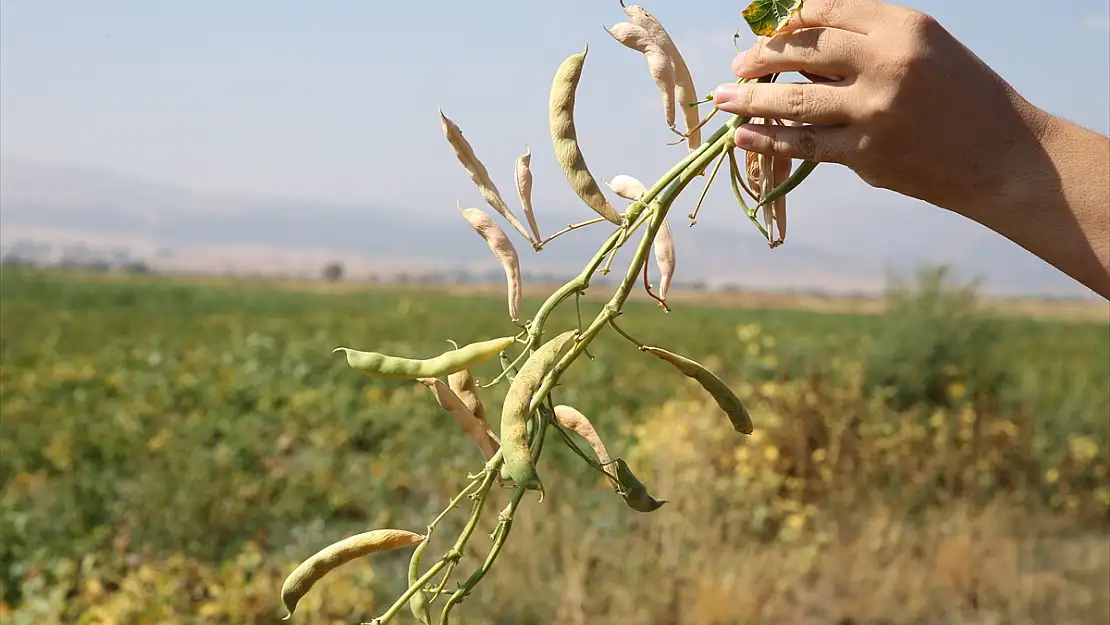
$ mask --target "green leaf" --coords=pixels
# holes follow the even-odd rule
[[[742,11],[743,16],[754,34],[758,36],[771,36],[781,29],[802,6],[805,0],[754,0],[747,8]]]

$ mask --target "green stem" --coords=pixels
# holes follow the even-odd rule
[[[757,228],[764,237],[769,241],[770,236],[766,229],[759,221],[756,215],[756,211],[748,207],[737,184],[740,174],[738,170],[734,152],[730,149],[729,156],[731,165],[730,170],[730,178],[733,191],[746,216]]]
[[[513,496],[506,508],[502,511],[497,535],[483,565],[471,575],[464,584],[450,596],[441,613],[440,620],[440,625],[450,625],[450,613],[453,608],[469,595],[473,587],[482,580],[491,568],[502,550],[512,525],[512,518],[524,495],[527,491],[520,488]]]
[[[819,163],[811,161],[803,161],[796,171],[784,182],[770,191],[765,197],[761,198],[756,208],[761,207],[790,192],[804,181],[812,172]]]

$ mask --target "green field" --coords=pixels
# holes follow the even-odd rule
[[[666,506],[648,515],[629,510],[600,477],[555,439],[541,461],[546,498],[526,497],[503,555],[451,622],[468,624],[981,623],[1095,623],[1110,619],[1110,337],[1107,324],[993,317],[977,311],[973,297],[928,283],[891,301],[885,315],[822,314],[800,310],[678,307],[668,315],[648,302],[629,303],[620,324],[632,336],[700,360],[729,382],[752,410],[756,435],[738,436],[702,390],[612,332],[605,332],[556,388],[555,399],[589,415],[615,456],[623,456]],[[304,292],[252,283],[191,284],[155,276],[98,280],[74,274],[3,268],[0,339],[1,581],[4,624],[276,623],[285,613],[278,596],[283,579],[303,558],[343,536],[379,526],[422,529],[482,465],[481,453],[417,383],[371,381],[348,368],[335,346],[429,357],[461,343],[512,334],[502,294],[464,297],[411,288]],[[407,551],[360,560],[331,574],[302,603],[292,623],[357,623],[379,615],[404,589]],[[480,563],[509,489],[500,489],[459,567],[464,577]],[[552,315],[549,329],[578,327],[573,298]],[[482,391],[495,430],[504,385]],[[465,518],[460,509],[430,550],[445,549]],[[501,369],[491,360],[473,373],[490,381]],[[584,299],[582,315],[591,320],[601,302]],[[522,311],[533,313],[540,301],[528,298]],[[395,622],[415,623],[406,609]]]

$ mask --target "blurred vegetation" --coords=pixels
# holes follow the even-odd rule
[[[649,516],[634,513],[567,449],[552,443],[541,466],[548,495],[543,504],[526,503],[498,567],[456,614],[461,623],[665,623],[806,622],[874,623],[1105,622],[1110,616],[1110,338],[1107,325],[997,318],[981,314],[973,285],[954,285],[937,269],[890,291],[889,312],[879,318],[790,311],[683,307],[666,316],[649,303],[631,303],[621,324],[631,335],[700,360],[726,379],[750,405],[757,430],[752,437],[738,436],[698,387],[612,333],[604,334],[557,388],[556,401],[576,406],[593,420],[614,455],[624,456],[666,506]],[[245,284],[232,289],[140,277],[97,282],[61,273],[4,268],[0,309],[0,594],[4,623],[273,623],[284,614],[277,596],[285,575],[310,553],[346,535],[383,525],[422,529],[483,461],[479,452],[417,384],[374,381],[355,374],[331,350],[338,345],[423,356],[506,332],[503,297],[461,297],[404,289],[343,293],[290,292]],[[303,601],[294,622],[353,623],[373,617],[403,590],[407,551],[353,563],[330,576]],[[496,514],[489,515],[463,564],[482,558]],[[552,329],[577,325],[573,300],[553,315]],[[504,386],[482,393],[489,414],[498,415]],[[484,382],[498,373],[493,361],[474,372]],[[583,301],[583,315],[592,316],[599,302]],[[499,510],[508,495],[500,491],[489,509]]]

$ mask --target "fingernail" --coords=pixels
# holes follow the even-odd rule
[[[725,83],[718,86],[714,92],[714,104],[718,105],[735,99],[739,93],[741,85],[734,83]]]
[[[745,126],[741,126],[735,133],[735,141],[736,145],[741,147],[754,145],[756,135],[754,132]]]

